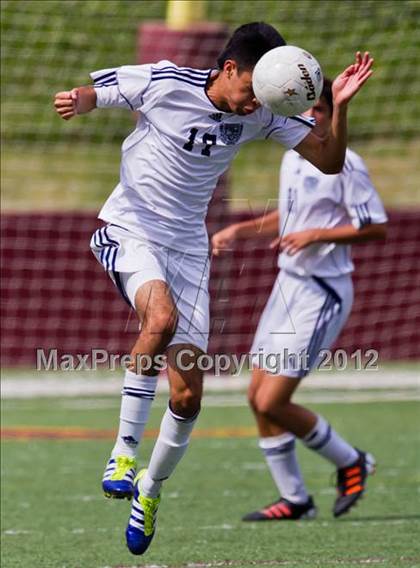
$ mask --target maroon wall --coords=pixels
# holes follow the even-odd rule
[[[61,353],[87,353],[93,348],[101,348],[116,353],[126,353],[132,344],[137,328],[136,318],[119,296],[113,285],[89,250],[90,236],[98,225],[94,214],[77,212],[49,214],[13,213],[2,215],[2,362],[4,366],[35,365],[35,348],[58,348]],[[420,358],[420,211],[391,211],[388,242],[354,246],[356,299],[352,315],[337,344],[350,352],[358,348],[379,350],[382,360]],[[247,352],[259,315],[269,293],[276,274],[276,258],[262,243],[251,240],[242,243],[237,251],[214,259],[212,266],[211,294],[212,298],[212,333],[210,343],[210,352]],[[226,222],[246,218],[246,214],[227,215]]]

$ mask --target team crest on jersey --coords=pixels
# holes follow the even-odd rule
[[[308,176],[304,178],[303,183],[304,189],[308,192],[310,192],[315,191],[319,183],[319,179],[316,177],[310,176]]]
[[[228,123],[226,124],[222,124],[219,126],[220,130],[220,135],[223,142],[227,145],[232,145],[238,142],[241,136],[243,129],[243,124],[239,123]]]
[[[209,115],[210,116],[208,117],[217,122],[221,122],[222,118],[222,113],[213,113]]]

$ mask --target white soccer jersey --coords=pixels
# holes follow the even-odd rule
[[[169,61],[162,61],[156,64],[123,67],[98,71],[91,74],[96,91],[98,107],[121,107],[141,112],[135,129],[123,142],[120,181],[98,215],[102,220],[119,225],[133,232],[139,237],[173,249],[194,254],[207,254],[208,240],[205,222],[207,207],[219,177],[226,170],[242,144],[257,138],[270,138],[278,140],[288,148],[293,148],[308,134],[312,126],[311,120],[301,116],[288,118],[274,115],[268,110],[261,108],[246,117],[224,112],[213,105],[206,93],[205,86],[211,72],[178,67]]]
[[[285,152],[280,172],[280,234],[284,235],[313,228],[333,228],[351,223],[358,229],[369,223],[383,223],[388,220],[382,203],[370,179],[366,166],[361,157],[351,150],[347,149],[344,167],[340,174],[332,175],[324,174],[294,151]],[[311,244],[291,257],[285,252],[279,255],[279,267],[300,276],[332,277],[352,272],[354,268],[351,258],[351,246],[332,243]]]

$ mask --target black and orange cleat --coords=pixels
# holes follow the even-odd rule
[[[333,511],[334,517],[338,517],[349,511],[357,502],[362,496],[366,487],[366,479],[369,474],[374,474],[376,469],[376,463],[374,457],[370,454],[357,450],[359,457],[354,463],[346,467],[337,470],[337,489],[338,495],[334,504]]]
[[[317,511],[313,501],[312,497],[309,497],[307,502],[302,504],[296,504],[291,502],[286,499],[282,498],[270,505],[258,511],[252,512],[246,515],[241,519],[244,521],[275,521],[312,519],[316,517]]]

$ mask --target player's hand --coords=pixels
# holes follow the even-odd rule
[[[70,91],[60,92],[55,95],[54,104],[57,113],[65,120],[69,120],[77,114],[78,89],[76,88]]]
[[[269,247],[271,249],[275,249],[280,247],[281,237],[282,236],[278,236],[270,242]]]
[[[232,225],[214,234],[211,240],[213,254],[216,256],[219,256],[223,250],[231,248],[236,239],[236,225]]]
[[[273,247],[270,244],[270,248],[274,248],[275,246],[279,246],[280,250],[287,253],[288,255],[292,256],[301,250],[314,243],[317,242],[319,235],[319,229],[310,229],[308,230],[302,231],[289,234],[281,238],[279,237],[271,244],[276,243]]]
[[[338,106],[347,104],[357,93],[373,73],[372,68],[371,70],[374,60],[370,56],[369,52],[365,52],[362,57],[361,52],[357,52],[356,55],[355,63],[346,68],[334,81],[332,87],[333,98],[334,104],[338,105]]]

